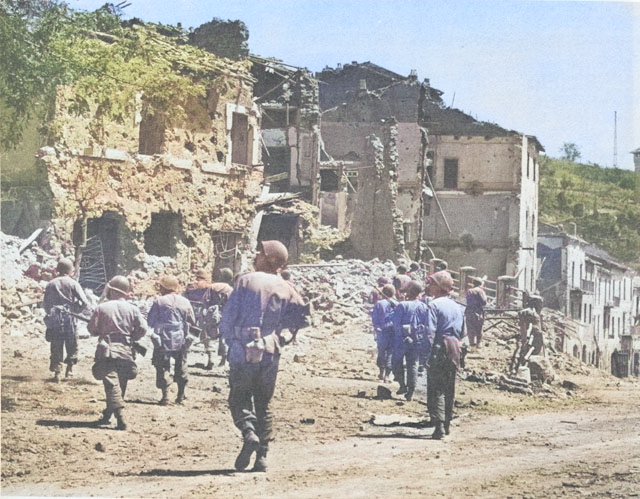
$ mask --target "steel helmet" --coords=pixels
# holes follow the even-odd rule
[[[261,241],[262,249],[267,261],[274,268],[279,268],[285,265],[288,259],[288,251],[285,245],[281,242],[277,240]]]
[[[108,282],[106,286],[108,290],[114,291],[123,294],[127,294],[130,290],[130,284],[127,278],[123,276],[119,275],[114,277]]]
[[[63,258],[58,261],[56,269],[59,275],[66,275],[71,273],[73,271],[74,267],[73,263],[70,259],[66,258]]]
[[[160,287],[170,292],[174,292],[178,291],[179,285],[178,279],[176,277],[168,275],[164,275],[159,279],[158,283]]]

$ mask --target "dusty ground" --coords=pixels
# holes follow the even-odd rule
[[[500,391],[495,385],[460,380],[453,434],[443,441],[431,441],[423,391],[410,403],[396,396],[391,400],[378,399],[373,339],[360,319],[350,322],[309,328],[299,333],[299,344],[287,347],[282,360],[274,406],[277,439],[272,445],[267,473],[234,472],[233,464],[241,442],[225,405],[228,391],[225,368],[201,369],[205,358],[200,345],[195,345],[190,359],[191,373],[185,404],[160,407],[149,355],[139,360],[140,374],[129,386],[126,411],[130,429],[125,432],[93,425],[104,405],[103,389],[90,372],[95,339],[81,339],[81,360],[74,379],[53,384],[48,373],[48,346],[38,328],[23,331],[5,323],[2,329],[2,493],[3,497],[30,496],[162,498],[393,498],[422,496],[460,498],[640,497],[640,384],[617,379],[569,360],[557,374],[578,386],[570,391],[556,383],[532,397]],[[490,336],[483,350],[467,356],[469,370],[505,369],[511,351]],[[387,385],[395,394],[396,383]]]

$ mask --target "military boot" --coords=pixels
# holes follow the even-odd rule
[[[205,365],[205,370],[212,370],[214,364],[213,363],[213,353],[211,352],[207,352],[208,360],[206,367]]]
[[[73,376],[73,368],[72,364],[68,364],[66,368],[65,374],[65,378],[72,378]]]
[[[111,419],[112,414],[112,410],[106,409],[102,412],[102,417],[95,423],[98,425],[105,425],[109,424]]]
[[[435,429],[431,437],[433,439],[439,440],[443,438],[445,434],[444,430],[444,426],[442,422],[441,421],[437,421],[435,427]]]
[[[243,446],[235,462],[235,469],[239,471],[246,469],[250,462],[252,454],[258,450],[260,446],[260,441],[254,430],[245,430],[243,433]]]
[[[405,399],[408,401],[412,401],[413,396],[414,392],[414,390],[410,388],[406,390],[407,391],[405,395]]]
[[[117,429],[123,431],[127,429],[127,426],[124,420],[122,408],[115,410],[115,414],[117,422]]]
[[[261,445],[257,452],[256,460],[252,469],[252,471],[257,472],[267,472],[267,462],[266,458],[267,454],[267,448]]]
[[[443,425],[444,433],[445,435],[449,435],[450,433],[450,420],[445,420],[444,424]]]
[[[58,371],[54,372],[54,376],[52,380],[55,383],[59,383],[60,381],[60,372],[56,372]]]
[[[179,382],[178,385],[178,390],[177,397],[175,401],[177,404],[181,404],[186,398],[185,393],[186,383],[187,385],[186,381],[184,382]]]
[[[406,384],[402,383],[400,383],[400,387],[398,391],[396,393],[397,395],[401,395],[407,393],[407,388]]]
[[[169,389],[166,388],[162,389],[162,397],[160,401],[159,400],[159,405],[164,406],[168,405],[168,390]]]

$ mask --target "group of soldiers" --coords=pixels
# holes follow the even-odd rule
[[[152,360],[156,373],[156,387],[161,390],[160,406],[168,404],[168,390],[171,383],[171,363],[174,367],[173,379],[178,387],[176,403],[183,402],[188,378],[187,356],[192,342],[197,335],[202,339],[209,359],[205,369],[211,369],[216,341],[223,365],[226,359],[229,363],[229,405],[234,424],[242,433],[243,444],[235,462],[235,469],[246,470],[255,452],[254,471],[267,471],[266,455],[274,433],[270,403],[274,393],[281,349],[286,342],[282,331],[295,332],[306,326],[309,308],[295,289],[280,275],[288,261],[288,251],[280,241],[263,241],[258,244],[253,271],[238,276],[232,287],[233,275],[230,269],[220,270],[220,282],[211,283],[205,271],[197,270],[195,282],[180,295],[178,278],[170,275],[162,276],[158,282],[158,293],[145,318],[137,306],[130,302],[130,283],[125,276],[115,276],[106,285],[103,298],[90,315],[87,328],[90,334],[98,338],[92,374],[104,384],[106,407],[96,424],[108,424],[115,415],[118,430],[128,429],[124,414],[124,398],[128,381],[137,377],[136,352],[143,348],[138,342],[151,329],[150,336],[154,346]],[[77,362],[77,334],[75,321],[88,306],[88,299],[78,282],[73,279],[74,265],[69,259],[61,259],[57,266],[58,276],[46,285],[43,302],[47,330],[46,337],[51,349],[50,366],[56,382],[60,380],[62,365],[66,364],[65,377],[73,376],[73,367]]]
[[[449,434],[454,402],[456,376],[462,360],[462,341],[467,335],[468,329],[472,345],[479,346],[482,338],[483,306],[487,303],[481,279],[472,279],[471,286],[466,295],[467,308],[452,297],[454,282],[448,270],[440,270],[423,279],[417,266],[408,271],[404,265],[399,265],[394,278],[380,277],[372,297],[373,306],[370,313],[378,350],[377,363],[380,381],[387,382],[390,373],[399,385],[397,393],[410,402],[413,398],[419,371],[427,370],[427,405],[431,420],[435,427],[432,438],[440,439]]]

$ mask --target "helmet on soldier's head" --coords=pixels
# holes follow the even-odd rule
[[[195,278],[198,279],[205,279],[205,280],[209,278],[208,273],[205,269],[198,269],[195,274]]]
[[[388,277],[382,276],[377,279],[377,285],[380,286],[384,286],[388,284],[390,284],[390,280]]]
[[[396,291],[395,287],[391,284],[385,284],[381,290],[383,295],[387,297],[392,297],[395,295]]]
[[[445,270],[441,270],[431,275],[427,279],[427,283],[434,283],[443,291],[447,293],[451,292],[453,288],[453,280],[449,272]]]
[[[74,267],[73,263],[70,259],[66,258],[63,258],[58,261],[56,269],[57,273],[61,275],[65,275],[69,274],[73,271]]]
[[[233,271],[229,268],[221,268],[219,271],[219,279],[223,282],[229,283],[233,281]]]
[[[130,290],[130,285],[128,279],[123,276],[119,275],[114,277],[108,282],[106,286],[108,290],[113,291],[117,293],[123,294],[127,294]]]
[[[422,284],[418,281],[412,280],[405,286],[404,292],[406,296],[414,298],[418,296],[423,290]]]
[[[176,277],[168,275],[164,275],[159,279],[158,283],[161,288],[165,290],[170,292],[174,292],[178,291],[179,285],[178,279]]]
[[[277,240],[271,240],[267,241],[262,241],[260,244],[267,261],[273,268],[279,268],[285,265],[288,259],[288,251],[285,245],[281,242]]]

